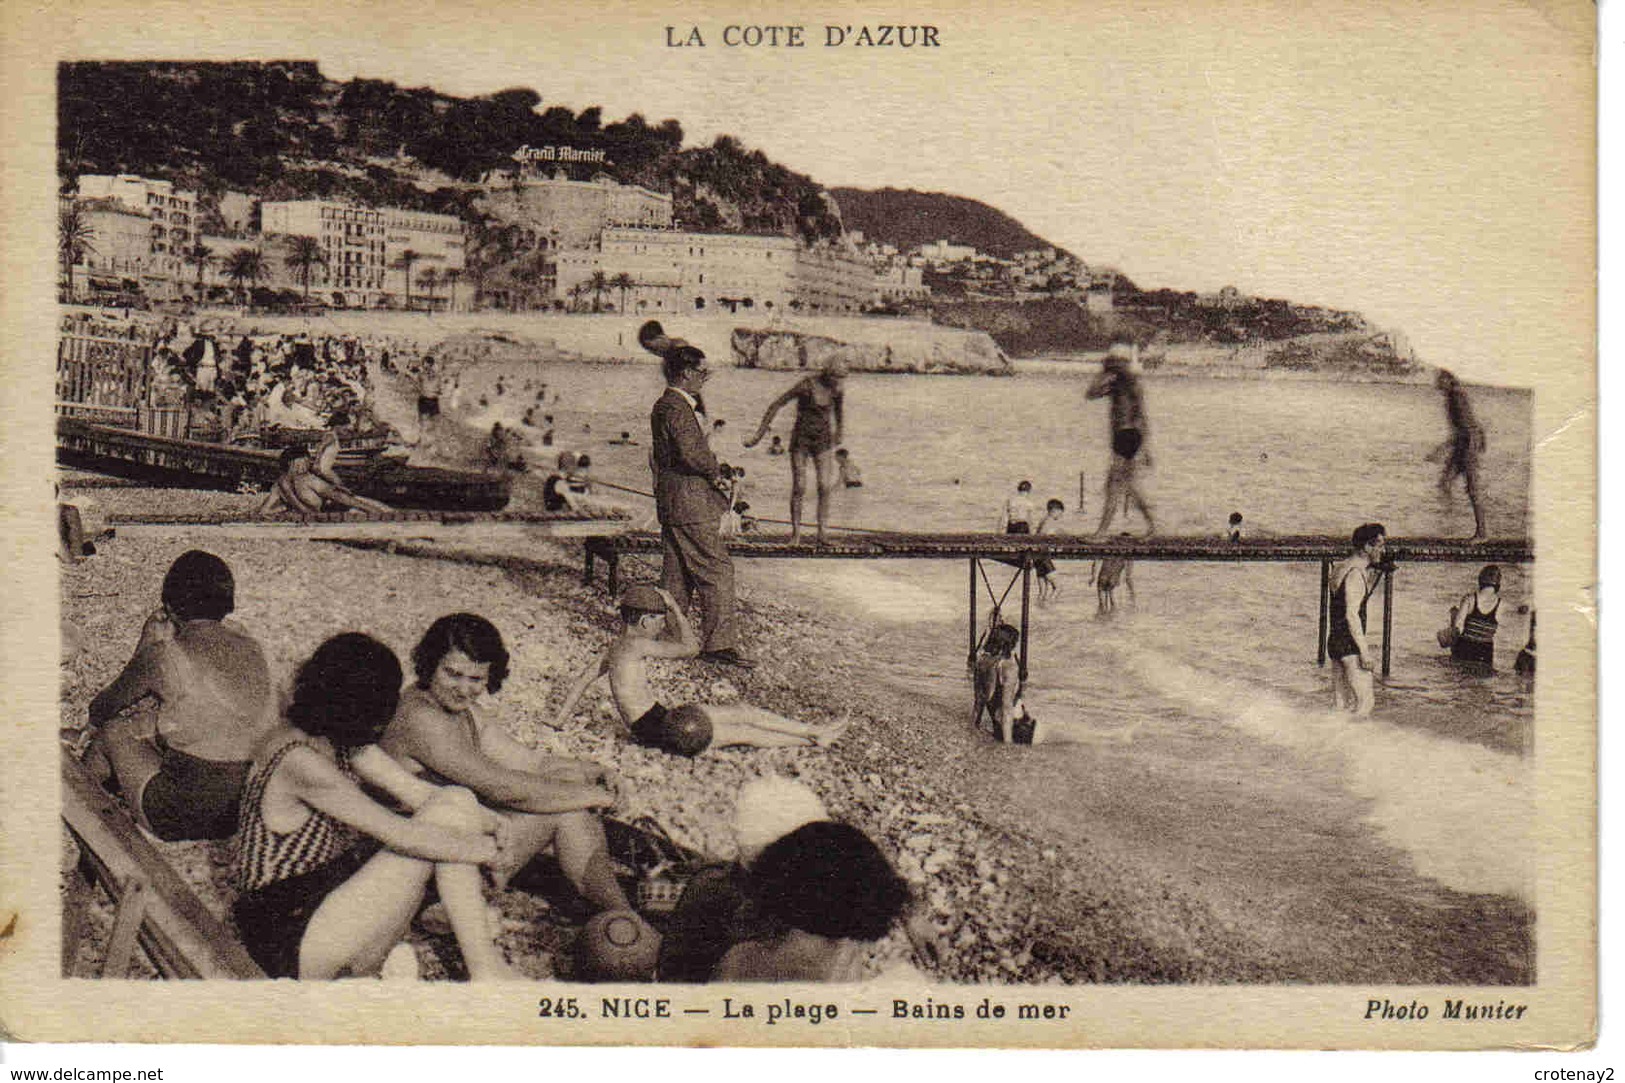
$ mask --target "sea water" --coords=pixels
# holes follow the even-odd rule
[[[1531,810],[1532,687],[1509,670],[1528,633],[1532,568],[1506,568],[1495,676],[1467,676],[1445,662],[1435,639],[1451,605],[1475,585],[1477,565],[1402,565],[1395,578],[1392,677],[1379,684],[1375,717],[1362,720],[1330,710],[1330,673],[1316,664],[1318,565],[1136,562],[1133,603],[1120,585],[1114,614],[1100,615],[1087,561],[1060,563],[1060,598],[1032,610],[1028,700],[1046,743],[1034,749],[982,749],[964,775],[964,789],[1052,836],[1120,848],[1179,877],[1214,877],[1240,905],[1312,882],[1321,901],[1369,890],[1386,876],[1417,877],[1453,890],[1529,897],[1533,864],[1524,833]],[[1362,521],[1383,522],[1392,536],[1466,536],[1473,524],[1460,482],[1447,500],[1436,489],[1440,466],[1425,459],[1448,435],[1441,396],[1431,386],[1150,376],[1144,378],[1151,463],[1142,480],[1163,534],[1220,535],[1232,510],[1243,513],[1246,534],[1347,534]],[[1066,532],[1090,533],[1099,519],[1108,447],[1105,402],[1085,400],[1090,370],[1035,365],[1011,378],[853,375],[847,383],[844,443],[863,469],[865,487],[835,492],[832,524],[912,532],[997,530],[1003,502],[1020,479],[1032,480],[1034,497],[1066,502]],[[961,747],[968,729],[966,561],[742,561],[744,583],[862,621],[877,647],[859,666],[942,721],[945,747]],[[651,366],[547,366],[555,447],[591,452],[595,475],[647,491],[647,412],[662,383]],[[756,515],[787,518],[789,459],[742,447],[770,401],[794,382],[796,374],[720,369],[704,392],[712,417],[726,419],[718,454],[747,469],[746,495]],[[1489,441],[1482,469],[1493,536],[1527,534],[1532,397],[1526,390],[1471,388],[1470,396]],[[510,391],[479,419],[515,422],[532,395]],[[1004,593],[1014,572],[990,562],[979,610]],[[1381,592],[1371,600],[1370,645],[1380,650]],[[786,406],[773,429],[787,440],[795,407]],[[1004,613],[1019,616],[1019,584],[1006,597]],[[607,445],[624,429],[639,447]]]

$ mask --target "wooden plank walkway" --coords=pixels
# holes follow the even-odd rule
[[[130,818],[122,806],[98,786],[84,766],[65,751],[62,757],[62,817],[81,854],[77,875],[83,879],[64,900],[62,957],[65,977],[76,953],[88,888],[98,884],[112,897],[116,908],[103,977],[126,977],[138,943],[161,974],[169,978],[259,979],[267,977],[226,924],[209,911]]]
[[[1257,537],[1235,542],[1209,536],[1101,537],[1065,535],[917,534],[866,531],[833,535],[826,545],[813,542],[790,543],[787,536],[755,535],[726,539],[729,554],[743,558],[813,559],[966,559],[970,562],[968,658],[973,663],[981,635],[978,623],[979,586],[987,588],[992,614],[998,614],[1015,581],[1006,588],[1004,597],[995,597],[982,565],[987,560],[1013,566],[1021,582],[1020,613],[1020,676],[1025,681],[1028,671],[1031,578],[1034,562],[1041,557],[1057,561],[1116,557],[1151,561],[1320,563],[1321,569],[1318,663],[1325,664],[1330,598],[1329,581],[1332,564],[1350,554],[1348,539],[1314,535]],[[1534,547],[1527,538],[1500,538],[1478,543],[1455,539],[1389,536],[1382,575],[1383,605],[1382,675],[1390,675],[1394,569],[1406,563],[1533,563]],[[660,553],[661,536],[646,531],[587,537],[584,544],[584,582],[592,583],[599,559],[605,563],[610,594],[619,592],[619,562],[622,555]]]
[[[119,537],[159,537],[185,535],[204,541],[210,538],[242,538],[264,540],[349,540],[518,541],[533,537],[598,537],[627,517],[590,516],[573,512],[542,513],[402,511],[386,515],[367,515],[354,512],[252,519],[223,515],[173,515],[109,516],[108,523]]]

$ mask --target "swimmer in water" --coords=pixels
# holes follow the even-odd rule
[[[562,729],[584,693],[600,677],[608,675],[612,694],[621,721],[636,744],[692,758],[708,748],[735,745],[762,747],[824,746],[833,742],[845,730],[845,722],[833,727],[814,727],[747,704],[693,704],[669,708],[658,701],[649,684],[647,665],[650,659],[696,658],[700,653],[700,642],[691,622],[669,592],[642,584],[626,590],[620,602],[623,633],[581,673],[567,694],[553,725]],[[661,638],[669,622],[676,629],[676,640]]]

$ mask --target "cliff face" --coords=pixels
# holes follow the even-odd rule
[[[816,371],[835,356],[844,359],[850,371],[873,372],[1007,375],[1013,372],[1009,361],[987,334],[920,325],[898,325],[894,328],[838,337],[798,330],[736,328],[731,335],[732,354],[740,367],[785,371]]]

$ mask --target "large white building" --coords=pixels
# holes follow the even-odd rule
[[[385,292],[404,298],[408,293],[406,252],[412,252],[410,295],[416,300],[443,304],[450,300],[451,286],[446,280],[448,270],[455,279],[466,270],[465,231],[463,221],[456,216],[386,207],[382,212],[385,226]],[[428,283],[424,277],[430,273],[444,285],[436,286]]]
[[[324,300],[342,300],[349,307],[373,307],[385,289],[386,261],[386,230],[383,211],[325,200],[266,202],[261,207],[261,229],[268,239],[272,234],[313,237],[319,241],[326,261],[312,268],[311,289],[325,294]],[[272,268],[279,279],[282,269]]]
[[[77,193],[82,200],[107,201],[148,219],[147,257],[142,272],[144,287],[159,295],[174,295],[185,280],[188,254],[200,239],[196,193],[175,188],[172,182],[133,175],[85,175],[78,178]]]
[[[838,249],[803,249],[793,237],[745,235],[613,227],[602,230],[597,246],[558,252],[556,297],[564,302],[639,313],[688,313],[724,310],[856,312],[877,300],[876,278],[870,263]],[[591,287],[595,274],[603,274],[603,285],[595,294]]]

